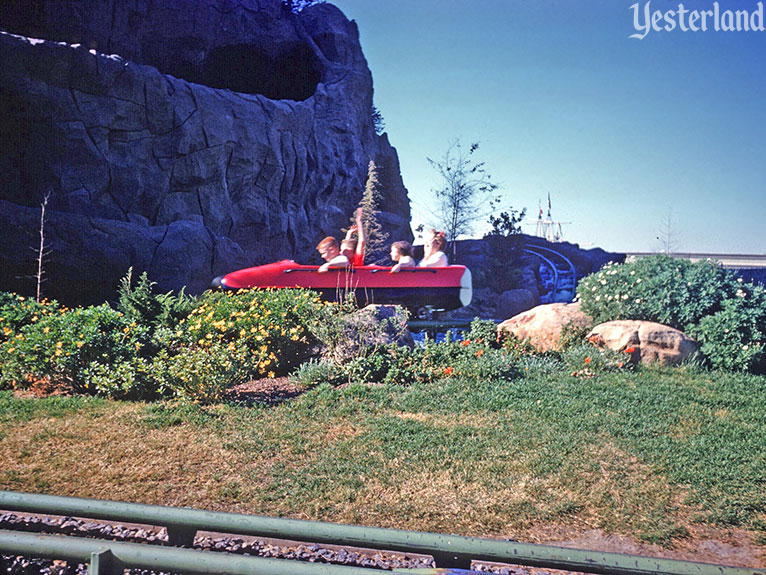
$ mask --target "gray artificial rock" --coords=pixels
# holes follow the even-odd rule
[[[361,50],[356,26],[331,4],[312,5],[295,15],[278,0],[243,0],[239,2],[181,0],[171,3],[86,3],[73,0],[26,0],[0,10],[0,142],[0,223],[16,235],[0,242],[0,289],[30,292],[33,284],[21,277],[34,273],[34,247],[42,196],[48,192],[49,246],[47,294],[70,303],[96,303],[113,295],[113,288],[131,265],[137,271],[145,270],[163,288],[199,293],[216,276],[238,268],[288,258],[318,264],[314,246],[325,235],[340,235],[363,193],[369,160],[376,160],[383,192],[381,222],[392,238],[411,240],[409,199],[401,178],[396,152],[385,135],[377,135],[372,121],[372,77]]]
[[[497,310],[494,317],[507,319],[525,311],[529,310],[538,305],[538,295],[527,289],[514,289],[503,292],[499,297],[497,301]]]

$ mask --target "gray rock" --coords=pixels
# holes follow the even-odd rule
[[[500,296],[497,302],[497,309],[495,317],[500,318],[510,318],[518,314],[533,308],[538,304],[538,295],[527,289],[516,289],[503,292]]]
[[[371,304],[338,320],[342,331],[334,341],[325,349],[325,355],[330,359],[336,362],[342,363],[358,355],[363,348],[367,348],[395,344],[400,347],[414,348],[414,341],[407,325],[405,312],[399,306]]]
[[[411,239],[409,200],[401,178],[396,152],[385,135],[376,135],[372,121],[372,78],[360,47],[356,25],[329,3],[312,6],[295,15],[284,9],[280,0],[245,0],[236,3],[184,0],[171,3],[93,3],[47,0],[16,2],[0,15],[0,82],[0,223],[19,234],[0,243],[0,289],[29,292],[32,284],[19,278],[34,273],[34,244],[42,195],[51,191],[47,295],[72,303],[93,303],[113,295],[112,288],[129,267],[145,271],[166,290],[187,286],[190,293],[200,293],[214,277],[241,267],[287,258],[318,264],[314,246],[325,235],[339,235],[362,195],[370,158],[377,162],[383,194],[381,222],[392,238]]]

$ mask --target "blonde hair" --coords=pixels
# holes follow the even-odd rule
[[[355,251],[357,246],[357,241],[354,239],[345,239],[341,241],[340,247],[341,251],[346,250]]]
[[[322,240],[319,243],[316,247],[317,251],[318,250],[325,248],[333,247],[338,248],[338,242],[336,238],[331,236],[327,236]]]

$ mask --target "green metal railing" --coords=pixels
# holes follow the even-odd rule
[[[766,575],[766,570],[673,560],[470,537],[238,514],[120,502],[0,491],[0,509],[9,511],[70,516],[167,527],[170,544],[191,546],[196,531],[205,531],[357,547],[429,555],[433,556],[437,567],[469,569],[472,561],[505,563],[609,575]],[[4,531],[0,540],[0,550],[25,553],[34,551],[35,557],[48,552],[60,538],[70,541],[75,538],[32,535],[22,541],[21,534],[10,535]],[[97,541],[101,549],[110,549],[113,555],[124,561],[130,544]],[[144,553],[154,557],[163,547],[140,545]],[[197,551],[163,548],[171,551],[201,553]],[[250,573],[283,573],[276,571],[246,571]],[[207,567],[201,573],[220,573]],[[295,562],[289,562],[293,573],[297,573]],[[89,555],[94,551],[83,548],[82,553]],[[178,566],[167,570],[186,571]],[[31,546],[19,551],[21,544]],[[333,569],[324,573],[342,573]]]
[[[198,575],[370,575],[370,568],[299,562],[293,560],[264,558],[145,544],[117,542],[66,536],[41,535],[0,530],[0,552],[6,551],[31,557],[72,561],[89,564],[89,575],[104,575],[122,573],[125,568],[133,568]],[[391,573],[430,574],[445,572],[436,569],[394,571]]]

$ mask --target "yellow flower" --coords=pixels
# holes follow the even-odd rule
[[[275,373],[273,371],[269,371],[266,377],[273,378],[275,377]]]

